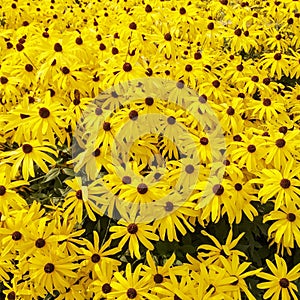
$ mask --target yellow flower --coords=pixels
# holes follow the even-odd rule
[[[139,242],[141,242],[145,247],[151,251],[154,247],[151,241],[158,241],[159,238],[154,232],[153,226],[147,224],[139,223],[139,216],[135,220],[128,218],[126,219],[122,219],[118,221],[118,225],[110,227],[110,232],[112,232],[111,239],[116,239],[121,238],[121,239],[118,245],[119,248],[122,249],[127,241],[129,241],[128,247],[131,257],[142,258],[139,249]]]
[[[249,262],[244,262],[240,263],[238,254],[233,254],[232,260],[230,261],[226,260],[224,257],[220,257],[220,259],[224,267],[224,268],[230,276],[234,276],[236,279],[236,281],[232,283],[234,285],[239,289],[231,291],[230,290],[229,294],[232,295],[233,299],[240,299],[242,294],[244,293],[247,297],[247,299],[252,300],[256,300],[256,299],[250,291],[245,281],[245,278],[255,275],[259,276],[261,269],[257,269],[252,271],[249,271],[245,272],[249,267],[252,264]]]
[[[268,281],[266,282],[260,283],[256,286],[261,289],[267,289],[264,295],[264,299],[270,299],[274,300],[285,299],[294,299],[294,300],[298,299],[297,295],[298,293],[298,289],[296,285],[293,281],[297,280],[300,276],[300,264],[298,264],[288,271],[286,263],[284,259],[275,254],[275,259],[276,265],[271,262],[270,260],[266,260],[268,267],[272,273],[272,274],[261,272],[258,276]]]
[[[45,162],[45,161],[55,166],[56,162],[49,154],[51,154],[57,158],[57,151],[54,150],[52,144],[44,141],[42,144],[36,140],[31,140],[33,141],[24,142],[22,146],[15,150],[4,152],[0,154],[0,158],[5,157],[8,163],[12,164],[11,177],[14,178],[17,176],[20,166],[22,166],[22,174],[25,181],[29,180],[29,176],[35,177],[34,165],[32,164],[36,163],[44,173],[48,173],[49,171],[48,167]]]
[[[63,204],[63,208],[66,209],[63,215],[67,216],[72,213],[75,219],[80,223],[82,222],[83,214],[83,208],[85,208],[87,212],[88,216],[92,221],[96,220],[95,212],[102,215],[102,213],[97,206],[92,200],[96,200],[99,196],[96,185],[97,181],[89,185],[85,185],[82,181],[82,177],[77,177],[71,180],[66,180],[66,184],[73,189],[67,195],[65,200]]]
[[[159,298],[153,294],[149,293],[149,280],[150,274],[145,276],[141,276],[141,272],[142,264],[139,264],[135,269],[133,273],[132,271],[131,264],[127,263],[125,273],[123,276],[119,271],[114,273],[114,280],[111,284],[113,291],[107,294],[107,298],[109,299],[128,300],[133,299],[140,300],[145,297],[150,300],[158,300]]]
[[[87,249],[82,249],[83,258],[85,259],[82,264],[86,268],[90,271],[92,271],[94,276],[96,266],[102,266],[105,268],[104,264],[109,264],[114,270],[122,263],[118,261],[107,256],[113,255],[119,252],[121,248],[112,248],[108,249],[111,244],[111,240],[103,241],[100,246],[99,236],[97,232],[93,231],[94,244],[87,240],[84,241],[84,245],[85,245]]]
[[[299,180],[296,176],[298,175],[299,171],[299,167],[293,168],[295,161],[290,159],[286,164],[281,170],[273,169],[263,169],[260,173],[259,178],[251,180],[251,182],[263,184],[263,187],[259,189],[258,196],[261,199],[262,203],[266,203],[268,201],[275,201],[275,210],[278,210],[280,206],[284,204],[287,205],[292,202],[297,203],[299,202]],[[274,196],[276,200],[272,200]]]
[[[279,246],[277,248],[279,252],[280,246],[287,248],[288,253],[291,254],[290,248],[294,248],[296,243],[300,247],[300,214],[298,209],[294,203],[290,202],[287,206],[284,205],[280,207],[278,211],[271,211],[268,215],[264,216],[264,222],[271,221],[276,221],[269,227],[268,232],[269,239],[272,239],[272,244],[275,243]]]
[[[202,260],[204,260],[205,264],[209,266],[211,264],[222,265],[221,257],[225,257],[227,260],[231,261],[234,255],[240,256],[242,257],[246,257],[246,256],[243,252],[234,249],[240,240],[244,235],[244,233],[240,234],[237,238],[233,240],[233,233],[232,229],[231,229],[228,234],[225,244],[223,245],[213,236],[204,231],[201,231],[202,234],[210,238],[215,245],[216,246],[208,245],[202,245],[197,248],[201,251],[198,254],[198,258]],[[202,250],[209,251],[208,253],[202,251]]]
[[[42,294],[46,291],[52,294],[53,290],[57,290],[63,293],[70,285],[68,278],[75,278],[78,276],[74,271],[79,267],[74,262],[76,257],[72,256],[68,256],[61,253],[50,252],[48,253],[35,253],[35,255],[29,259],[29,270],[31,279],[35,282],[38,291]]]
[[[281,79],[283,75],[284,75],[288,76],[289,72],[289,61],[290,57],[288,55],[279,52],[275,53],[270,53],[264,54],[262,58],[260,63],[263,68],[264,69],[268,69],[270,66],[270,77],[274,77],[276,74],[278,79]]]

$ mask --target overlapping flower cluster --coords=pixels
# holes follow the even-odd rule
[[[300,264],[288,265],[281,256],[289,256],[300,247],[300,168],[299,164],[300,74],[300,2],[291,0],[275,1],[245,1],[231,0],[197,1],[119,0],[86,2],[79,0],[14,1],[3,0],[0,5],[0,143],[0,271],[1,291],[10,299],[125,299],[241,299],[241,294],[252,300],[254,287],[247,279],[260,278],[258,288],[265,290],[264,299],[297,299],[297,285],[300,274]],[[85,110],[95,105],[94,98],[104,92],[106,102],[115,111],[100,127],[94,147],[72,158],[69,151],[76,126]],[[237,248],[244,235],[233,238],[234,228],[244,220],[253,221],[259,219],[269,225],[267,234],[270,245],[276,248],[264,271],[251,265],[252,258]],[[113,164],[110,151],[116,135],[125,123],[131,126],[128,133],[135,134],[135,122],[140,116],[159,113],[166,116],[165,130],[169,138],[153,133],[146,134],[132,144],[127,164]],[[197,175],[194,189],[181,206],[173,202],[171,197],[160,208],[168,213],[165,217],[144,223],[123,212],[114,197],[130,203],[148,203],[168,194],[178,182],[189,185],[198,167],[201,171]],[[222,183],[209,173],[214,157],[220,157],[220,153],[214,153],[211,146],[216,142],[185,108],[186,86],[200,94],[188,108],[195,113],[204,114],[208,104],[215,112],[224,133],[226,148],[220,152],[226,157],[219,164],[219,169],[226,168]],[[120,106],[119,91],[105,94],[113,85],[142,78],[160,78],[175,83],[168,95],[171,103],[158,98],[157,93]],[[169,257],[156,255],[153,251],[158,242],[179,241],[189,232],[194,232],[197,226],[205,229],[198,234],[211,240],[211,244],[198,245],[198,255],[186,254],[186,262],[181,262],[174,254]],[[187,160],[170,137],[174,123],[183,125],[196,146],[197,163]],[[59,187],[53,186],[53,193],[60,193],[60,197],[49,197],[45,203],[33,192],[33,184],[37,183],[42,187],[47,181],[45,177],[59,169],[64,164],[64,180]],[[112,220],[103,238],[96,229],[83,228],[86,220],[97,222],[106,214],[113,216],[116,211],[120,219],[117,223]],[[218,228],[218,222],[224,218],[232,228],[223,244],[208,232],[210,224]],[[73,163],[95,180],[86,182],[79,174],[67,176]],[[105,107],[94,107],[86,125],[92,126]],[[202,200],[208,193],[212,199],[203,205]]]

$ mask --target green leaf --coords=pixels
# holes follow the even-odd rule
[[[60,169],[58,168],[53,168],[55,169],[51,169],[46,175],[43,181],[41,182],[44,183],[48,182],[54,179],[59,176],[60,172]]]

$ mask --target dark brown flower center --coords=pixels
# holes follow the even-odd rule
[[[13,291],[9,293],[8,292],[7,299],[10,300],[15,300],[16,299],[16,295],[14,291]]]
[[[152,106],[154,102],[154,99],[151,97],[147,97],[145,100],[145,104],[149,106]]]
[[[254,153],[256,150],[256,146],[254,145],[250,145],[247,147],[247,151],[250,153]]]
[[[279,128],[279,132],[285,134],[287,133],[288,129],[286,126],[282,126]]]
[[[227,112],[227,114],[231,116],[234,115],[235,111],[233,107],[229,106],[229,107],[226,112]]]
[[[148,13],[152,12],[152,8],[148,3],[145,8],[145,11]]]
[[[294,222],[296,219],[296,215],[293,213],[288,213],[287,216],[287,220],[291,222]]]
[[[207,27],[209,30],[213,30],[214,28],[214,24],[215,23],[211,22],[207,25]]]
[[[137,224],[133,223],[132,223],[128,225],[127,228],[128,233],[132,234],[136,234],[138,230],[138,228]]]
[[[6,187],[2,185],[0,185],[0,196],[3,196],[6,192]]]
[[[130,72],[132,69],[132,65],[129,63],[125,63],[123,66],[123,70],[126,72]]]
[[[204,93],[203,95],[199,96],[198,100],[199,100],[200,103],[205,104],[207,102],[208,98]]]
[[[239,72],[243,71],[244,68],[242,64],[238,65],[236,68],[238,72],[239,70]]]
[[[78,98],[73,100],[73,104],[76,106],[80,104],[80,99]]]
[[[164,278],[162,275],[157,273],[157,274],[154,275],[154,282],[158,284],[162,283]]]
[[[104,131],[110,131],[111,129],[111,124],[109,122],[105,122],[104,121],[103,126]]]
[[[124,176],[122,179],[122,183],[125,184],[130,184],[131,182],[132,181],[130,176]]]
[[[290,187],[291,183],[289,179],[287,179],[283,178],[280,182],[280,186],[284,189],[288,189]]]
[[[35,243],[35,246],[38,248],[43,248],[45,246],[46,242],[43,238],[38,238]]]
[[[289,283],[290,283],[288,279],[286,278],[281,278],[279,282],[279,285],[283,288],[288,288],[289,287]]]
[[[185,66],[185,70],[188,72],[191,72],[193,68],[192,65],[189,64]]]
[[[99,46],[99,48],[102,52],[103,51],[107,48],[106,47],[102,42]]]
[[[83,199],[82,190],[78,190],[77,192],[76,190],[76,195],[77,199],[82,200]]]
[[[130,119],[134,121],[138,119],[138,112],[136,110],[132,110],[131,112],[130,110],[129,117]]]
[[[112,49],[112,54],[115,55],[119,53],[119,52],[118,48],[114,47]]]
[[[44,267],[44,271],[49,274],[53,272],[55,269],[55,268],[54,264],[50,263],[47,263]]]
[[[100,255],[96,253],[91,256],[91,261],[94,263],[98,263],[100,260]]]
[[[235,186],[234,186],[237,191],[243,190],[242,189],[242,185],[240,183],[236,183]]]
[[[95,113],[97,116],[102,115],[103,111],[100,107],[98,107],[95,109]]]
[[[227,5],[228,4],[228,0],[220,0],[220,3],[223,5]]]
[[[230,161],[227,159],[226,158],[223,162],[223,163],[225,166],[229,166],[230,165]]]
[[[240,36],[241,36],[242,32],[243,31],[239,28],[237,28],[234,32],[235,35]]]
[[[258,82],[259,81],[259,77],[255,75],[251,77],[251,80],[254,82]]]
[[[137,292],[134,288],[130,288],[126,291],[128,292],[126,293],[128,298],[131,299],[132,299],[136,298],[137,294]]]
[[[193,173],[195,169],[193,165],[190,164],[186,166],[185,169],[186,173],[188,174],[192,174]]]
[[[172,37],[170,33],[166,33],[164,36],[164,39],[167,41],[171,41],[172,39]]]
[[[94,157],[98,157],[101,153],[100,149],[98,147],[96,150],[92,152],[92,154]]]
[[[62,69],[63,74],[67,75],[68,74],[70,73],[70,69],[68,67],[64,66]]]
[[[25,66],[25,70],[28,72],[32,72],[33,70],[33,66],[30,64],[26,64]]]
[[[8,83],[8,78],[3,76],[1,76],[0,79],[1,84],[5,84]]]
[[[109,283],[105,283],[102,287],[102,292],[105,294],[107,294],[111,292],[112,288]]]
[[[181,7],[179,11],[181,15],[187,14],[186,13],[186,9],[183,7]]]
[[[216,88],[218,88],[220,85],[220,81],[218,80],[214,80],[212,83],[212,85]]]
[[[33,147],[29,144],[24,144],[22,147],[23,152],[26,154],[28,154],[32,152],[33,151]]]
[[[172,125],[176,123],[176,121],[175,117],[171,116],[170,117],[169,116],[167,120],[168,124]]]
[[[176,83],[177,88],[179,89],[183,89],[184,87],[184,81],[180,80]]]
[[[167,203],[166,201],[165,207],[164,205],[165,211],[169,212],[173,211],[174,205],[172,202],[168,201]]]
[[[77,37],[75,41],[77,45],[82,45],[83,43],[83,41],[81,37]]]
[[[205,144],[206,146],[209,142],[208,138],[205,137],[201,137],[200,140],[200,144],[205,146]]]
[[[218,184],[217,184],[213,186],[213,193],[218,196],[222,195],[224,192],[224,187],[222,185]]]
[[[137,28],[137,26],[135,22],[131,22],[133,23],[130,23],[129,28],[132,30],[136,30]]]
[[[19,42],[16,46],[17,51],[19,51],[19,52],[23,50],[24,49],[24,45],[20,43]]]
[[[137,188],[138,193],[141,194],[146,194],[148,190],[148,186],[146,184],[142,183],[140,183]]]
[[[197,60],[201,59],[202,57],[201,53],[199,51],[194,54],[194,59]]]
[[[235,135],[233,138],[234,141],[241,142],[242,140],[241,136],[239,135]]]
[[[56,52],[62,52],[63,49],[62,46],[58,43],[57,42],[54,46],[55,53]]]
[[[50,112],[49,109],[48,109],[44,107],[39,109],[39,114],[41,118],[48,118],[50,116]]]
[[[282,57],[281,53],[277,53],[274,55],[274,59],[278,61],[279,59],[280,61]]]
[[[279,148],[283,148],[285,146],[286,142],[284,139],[277,139],[276,142],[276,146]]]
[[[16,231],[12,233],[12,238],[14,241],[18,241],[21,240],[22,236],[22,234],[18,231]]]

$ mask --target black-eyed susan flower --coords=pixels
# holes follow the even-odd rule
[[[135,299],[139,300],[145,298],[152,300],[156,300],[159,298],[153,294],[149,293],[149,280],[150,274],[143,276],[141,274],[142,263],[141,265],[140,263],[132,273],[132,268],[129,262],[126,266],[125,274],[118,272],[114,272],[114,280],[111,284],[113,291],[107,295],[108,299],[122,299],[126,300]]]
[[[29,264],[30,275],[32,279],[36,284],[38,289],[42,294],[46,291],[53,294],[53,290],[56,290],[64,292],[70,285],[70,284],[67,278],[76,278],[77,276],[74,271],[79,267],[75,263],[75,257],[71,256],[67,257],[61,253],[56,253],[52,251],[48,253],[37,253],[29,259],[30,266]]]
[[[263,187],[259,190],[258,195],[261,199],[262,203],[266,203],[268,201],[272,201],[275,196],[275,210],[278,210],[280,206],[284,204],[286,205],[290,202],[298,203],[299,199],[299,190],[298,188],[299,184],[299,180],[296,176],[298,175],[298,168],[292,169],[294,164],[294,160],[290,160],[281,170],[273,169],[263,169],[259,178],[250,181],[263,184]]]
[[[282,205],[278,211],[273,211],[264,217],[264,222],[273,221],[272,225],[269,227],[268,232],[269,239],[271,239],[272,243],[276,243],[278,245],[277,249],[279,250],[281,247],[286,248],[290,254],[290,249],[295,247],[295,243],[299,246],[300,241],[299,226],[300,215],[296,205],[292,202],[287,205],[288,206]]]
[[[286,263],[284,259],[275,254],[275,259],[276,265],[272,262],[270,260],[266,260],[268,268],[269,268],[272,274],[264,272],[259,273],[258,276],[268,281],[257,284],[258,288],[268,290],[264,294],[264,299],[271,299],[275,300],[284,299],[297,299],[297,295],[298,289],[294,281],[300,277],[299,267],[300,268],[299,264],[295,265],[289,272]]]
[[[100,244],[99,236],[97,232],[95,230],[93,233],[93,243],[87,240],[83,242],[87,249],[82,249],[83,258],[85,259],[83,262],[84,267],[88,269],[94,273],[96,265],[102,266],[105,262],[105,264],[109,264],[113,269],[117,269],[115,268],[120,265],[120,262],[116,260],[109,257],[111,255],[113,255],[119,252],[121,250],[118,248],[113,248],[107,249],[110,247],[111,241],[112,240],[108,240]]]
[[[76,220],[80,223],[82,222],[83,214],[83,209],[85,208],[90,219],[95,221],[96,219],[95,212],[102,215],[102,213],[92,200],[99,195],[96,187],[95,186],[96,182],[90,185],[85,185],[81,177],[75,177],[74,179],[65,181],[67,185],[73,189],[69,192],[62,207],[66,209],[64,213],[67,216],[72,213],[73,213]]]
[[[49,169],[45,162],[47,162],[52,165],[57,164],[53,157],[57,157],[57,151],[54,150],[52,144],[44,141],[42,144],[37,140],[31,140],[33,141],[24,142],[22,146],[17,149],[1,153],[0,157],[5,158],[7,162],[12,165],[11,172],[11,177],[15,178],[19,171],[20,166],[21,168],[22,175],[25,181],[29,180],[29,176],[33,177],[35,176],[34,165],[35,162],[38,165],[44,173],[49,172]],[[52,154],[52,156],[49,155]]]
[[[200,232],[204,235],[210,238],[215,245],[216,246],[210,245],[200,245],[198,248],[199,251],[198,256],[202,261],[203,259],[208,266],[212,263],[213,263],[217,265],[222,265],[221,256],[225,257],[227,260],[231,261],[233,257],[233,255],[236,255],[242,257],[246,257],[244,253],[238,250],[234,249],[238,243],[240,239],[244,236],[244,233],[240,234],[236,239],[233,239],[233,234],[232,230],[230,230],[227,237],[225,244],[226,245],[223,245],[213,236],[204,231]],[[208,252],[206,252],[202,251],[204,250]]]
[[[244,262],[240,263],[239,256],[235,254],[234,253],[231,261],[228,261],[225,257],[220,257],[220,259],[224,267],[224,268],[230,276],[234,276],[237,280],[230,284],[232,284],[238,288],[237,290],[230,291],[229,294],[235,299],[241,298],[241,295],[244,294],[246,295],[248,299],[254,300],[256,299],[250,291],[249,288],[246,283],[245,278],[255,275],[259,276],[261,269],[258,269],[250,271],[245,272],[249,267],[252,264],[249,262]]]
[[[153,250],[154,248],[152,241],[158,241],[159,237],[154,233],[154,229],[152,225],[147,224],[139,223],[139,217],[135,218],[137,219],[132,219],[128,218],[127,220],[121,219],[118,223],[118,225],[110,227],[111,235],[111,239],[116,239],[121,238],[119,244],[119,248],[122,249],[128,240],[128,247],[131,257],[141,258],[141,255],[139,249],[139,243],[142,243],[148,250]]]

